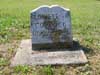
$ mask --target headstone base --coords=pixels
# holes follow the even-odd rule
[[[53,49],[48,51],[46,50],[36,51],[38,50],[32,50],[31,40],[29,39],[25,40],[22,40],[20,46],[17,51],[15,55],[12,59],[11,62],[11,66],[24,65],[49,65],[47,64],[54,65],[69,64],[84,64],[88,62],[86,57],[82,49],[73,50],[63,49]]]

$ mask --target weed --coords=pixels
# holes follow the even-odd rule
[[[43,69],[43,70],[46,74],[47,75],[53,75],[53,74],[52,70],[51,65],[47,65],[49,66],[45,66]]]
[[[0,66],[5,66],[9,65],[9,61],[5,58],[0,58]]]
[[[23,66],[19,65],[15,67],[14,66],[14,71],[18,73],[20,72],[24,73],[28,73],[30,70],[28,66]]]

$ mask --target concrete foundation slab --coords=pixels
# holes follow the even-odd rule
[[[32,47],[31,40],[29,39],[25,40],[22,40],[20,46],[17,51],[15,55],[12,59],[11,62],[11,66],[24,65],[49,65],[47,64],[54,65],[69,64],[83,64],[87,62],[88,62],[86,57],[82,49],[78,48],[80,49],[75,50],[61,49],[53,49],[48,51],[46,50],[32,50]]]

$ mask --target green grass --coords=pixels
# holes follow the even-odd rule
[[[0,0],[0,75],[26,75],[27,72],[27,75],[100,75],[100,1],[98,0]],[[82,46],[84,47],[86,55],[87,55],[89,62],[89,63],[85,65],[69,66],[65,65],[59,66],[43,66],[45,67],[39,66],[23,66],[12,68],[9,65],[10,60],[15,53],[17,51],[15,51],[18,45],[18,42],[22,39],[26,39],[31,37],[30,34],[30,11],[37,7],[41,5],[51,5],[53,4],[57,4],[67,8],[70,8],[71,10],[72,25],[73,37],[77,38]],[[17,72],[20,71],[20,73]],[[86,49],[87,48],[89,49]]]

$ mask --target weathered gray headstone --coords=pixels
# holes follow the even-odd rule
[[[62,7],[58,6],[42,6],[36,9],[31,12],[31,26],[32,38],[32,42],[31,39],[23,40],[22,40],[18,49],[17,50],[15,57],[11,60],[11,64],[12,66],[21,65],[45,65],[52,64],[50,65],[63,64],[83,64],[88,62],[86,57],[82,49],[79,47],[77,45],[72,39],[71,26],[71,20],[70,13],[69,9],[66,9]],[[66,47],[73,47],[71,48],[64,48]],[[46,49],[48,48],[53,48],[51,49]]]
[[[36,9],[31,12],[31,24],[32,40],[32,47],[33,49],[38,48],[36,49],[43,48],[58,48],[71,47],[72,45],[72,38],[71,25],[71,21],[70,10],[56,5],[57,6],[53,5],[55,6],[42,6]]]

